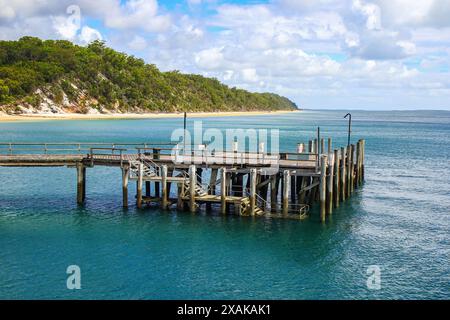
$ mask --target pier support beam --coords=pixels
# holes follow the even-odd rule
[[[288,170],[284,170],[283,175],[283,213],[284,215],[288,215],[289,211],[289,196],[291,184],[290,181],[291,180],[290,171]]]
[[[352,162],[351,160],[352,148],[350,144],[348,147],[347,145],[347,172],[346,170],[347,175],[347,179],[346,183],[347,189],[347,198],[350,198],[351,194],[351,175],[352,169],[351,171]]]
[[[321,222],[325,222],[326,216],[326,179],[327,161],[327,157],[326,155],[322,155],[321,160],[321,167],[320,182],[319,186],[320,190],[320,220]]]
[[[350,184],[350,195],[352,195],[354,191],[354,182],[355,160],[355,146],[353,143],[350,147]]]
[[[129,167],[128,165],[124,165],[122,168],[122,188],[123,202],[123,206],[124,208],[128,208],[128,191],[129,173]]]
[[[197,182],[196,175],[196,169],[195,165],[190,165],[189,168],[189,204],[190,212],[193,213],[196,211],[195,194],[195,190]]]
[[[166,210],[168,207],[168,191],[167,176],[168,172],[167,165],[162,165],[161,168],[161,175],[162,193],[161,206],[163,210]]]
[[[277,211],[277,200],[278,186],[277,182],[278,174],[273,174],[275,175],[270,176],[270,188],[271,212],[273,212],[273,213]]]
[[[255,168],[252,168],[250,171],[250,215],[253,216],[255,215],[256,199],[256,184],[257,172]]]
[[[226,199],[227,181],[227,177],[226,168],[221,168],[221,212],[222,214],[226,214],[226,209],[227,211],[226,204]]]
[[[337,208],[339,207],[340,197],[340,155],[339,150],[335,149],[334,152],[335,163],[334,168],[334,188],[333,193],[334,207]]]
[[[141,161],[138,166],[138,172],[137,191],[137,206],[140,210],[142,207],[142,196],[143,178],[143,164]]]
[[[340,190],[341,195],[340,199],[341,201],[345,201],[346,197],[346,177],[347,179],[346,170],[346,148],[342,147],[341,150],[341,166],[340,170],[341,176],[341,186]]]
[[[331,215],[333,210],[333,194],[334,174],[334,164],[335,160],[334,153],[329,153],[328,160],[328,166],[327,187],[327,195],[326,199],[327,203],[327,214]]]
[[[76,165],[77,171],[77,203],[80,204],[84,204],[85,200],[86,190],[86,167],[80,162],[79,161]]]

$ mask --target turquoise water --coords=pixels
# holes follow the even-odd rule
[[[98,167],[88,170],[86,206],[76,206],[76,169],[60,168],[0,168],[0,299],[46,298],[91,299],[95,298],[146,299],[389,299],[450,299],[450,147],[450,112],[372,112],[354,111],[353,139],[366,138],[366,182],[351,199],[334,212],[332,219],[323,225],[318,222],[317,212],[313,210],[311,218],[305,221],[253,219],[200,213],[195,215],[173,211],[165,212],[154,209],[139,211],[132,206],[125,212],[121,207],[121,182],[119,169]],[[181,119],[160,119],[156,120],[90,121],[53,121],[10,123],[0,123],[0,141],[79,142],[83,141],[122,142],[167,141],[173,129],[183,124]],[[204,118],[204,127],[233,128],[279,128],[282,151],[294,151],[297,142],[305,141],[314,136],[316,126],[320,124],[323,135],[333,137],[335,145],[346,145],[346,121],[342,119],[344,111],[306,112],[297,114],[235,118]],[[81,267],[81,290],[67,290],[66,285],[66,267],[74,264]],[[381,270],[381,290],[367,289],[367,267],[377,264]],[[131,200],[135,190],[130,190]]]

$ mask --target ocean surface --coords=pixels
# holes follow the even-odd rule
[[[163,212],[158,209],[137,210],[134,205],[134,184],[130,184],[130,208],[124,212],[121,206],[121,171],[117,168],[96,167],[87,171],[87,202],[82,208],[76,205],[76,173],[74,168],[0,168],[0,299],[312,299],[450,299],[450,112],[438,111],[379,112],[353,111],[352,142],[366,138],[366,182],[353,197],[336,210],[326,224],[319,223],[317,210],[313,208],[310,218],[304,221],[241,218],[201,212],[195,215],[174,211]],[[152,120],[49,121],[0,123],[0,142],[131,142],[168,141],[173,130],[182,127],[182,119],[156,119]],[[202,118],[204,128],[276,128],[280,129],[280,150],[295,152],[297,142],[306,142],[315,136],[316,127],[320,125],[323,136],[331,136],[335,146],[345,145],[347,140],[347,122],[343,117],[347,111],[306,111],[301,113],[267,116]],[[69,290],[66,286],[68,265],[78,265],[81,270],[81,290]],[[369,266],[379,266],[381,282],[379,290],[367,287]],[[188,119],[190,129],[195,119]]]

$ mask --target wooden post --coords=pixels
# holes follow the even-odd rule
[[[222,167],[224,168],[221,168],[221,212],[222,214],[226,214],[226,203],[227,177],[226,168]]]
[[[328,166],[327,187],[327,194],[326,198],[327,204],[327,214],[331,215],[333,210],[333,195],[334,175],[334,164],[335,160],[334,155],[333,153],[329,153],[328,160]]]
[[[271,212],[276,212],[277,210],[277,174],[274,174],[270,176],[270,194]]]
[[[308,152],[311,153],[313,152],[312,140],[309,140],[308,145]]]
[[[364,181],[365,164],[365,141],[363,138],[362,143],[362,152],[361,169],[361,183],[365,182]]]
[[[347,179],[346,183],[347,187],[346,193],[347,191],[347,197],[350,198],[351,194],[351,165],[352,167],[351,158],[352,148],[350,144],[348,147],[347,145]]]
[[[351,144],[350,149],[351,150],[350,157],[351,162],[350,171],[350,194],[353,194],[354,190],[354,179],[355,161],[355,145],[353,144]]]
[[[325,145],[324,138],[321,138],[320,141],[320,149],[319,153],[322,154],[326,153],[325,152]]]
[[[193,213],[196,211],[195,194],[195,190],[197,182],[196,175],[196,170],[195,165],[190,165],[189,168],[189,197],[189,202],[190,212]]]
[[[303,153],[305,148],[305,144],[303,143],[298,143],[297,146],[297,153]]]
[[[216,185],[217,181],[218,169],[211,169],[210,184],[210,191],[211,195],[215,195],[216,191]]]
[[[283,196],[282,194],[283,200],[283,213],[284,215],[288,215],[289,211],[289,203],[290,183],[290,171],[288,170],[284,170],[283,175]]]
[[[218,169],[213,169],[215,168],[211,169],[210,181],[209,186],[210,186],[209,191],[209,192],[211,195],[215,195],[216,191],[216,185],[217,181]],[[206,209],[209,210],[213,209],[212,208],[212,204],[209,201],[206,205]]]
[[[294,175],[293,177],[291,174],[290,181],[290,185],[291,203],[295,203],[296,201],[296,188],[297,182],[296,184],[297,176]]]
[[[301,181],[299,190],[298,191],[298,203],[301,204],[305,204],[306,191],[300,191],[307,187],[307,182],[309,181],[309,177],[304,176],[306,177],[301,177]],[[298,178],[300,178],[299,176]]]
[[[332,152],[332,138],[328,138],[328,145],[327,143],[328,149],[328,154],[331,154]]]
[[[346,184],[347,175],[346,172],[346,160],[347,156],[346,152],[347,148],[342,147],[341,150],[341,195],[341,201],[345,201],[346,197],[346,191],[347,193]]]
[[[320,186],[320,220],[321,222],[325,222],[326,218],[326,177],[327,161],[327,157],[326,155],[322,155],[321,160],[321,166],[320,183],[319,188]]]
[[[86,170],[84,166],[81,162],[77,162],[76,166],[77,170],[77,203],[79,204],[83,204],[85,200],[85,176]]]
[[[129,172],[129,167],[130,166],[126,165],[122,167],[122,185],[123,203],[123,207],[126,208],[128,207],[128,190]]]
[[[183,192],[184,194],[184,189],[185,185],[183,182],[179,182],[177,185],[177,196],[178,194],[177,201],[177,209],[181,211],[184,209],[184,202],[182,198]]]
[[[360,161],[361,145],[361,140],[358,140],[357,144],[356,145],[356,157],[355,174],[355,178],[354,185],[355,183],[355,188],[357,188],[359,187],[360,175],[360,165],[361,159]]]
[[[166,210],[168,207],[168,199],[167,180],[167,174],[168,172],[167,165],[162,165],[161,168],[161,175],[162,193],[161,206],[163,210]]]
[[[144,163],[140,162],[138,168],[138,172],[137,191],[137,206],[139,209],[142,208],[142,195],[143,177],[143,164]]]
[[[256,199],[256,180],[257,172],[255,168],[252,168],[250,171],[250,215],[254,216],[255,215]]]
[[[335,149],[334,151],[335,163],[335,167],[334,165],[335,170],[334,181],[334,193],[333,191],[334,197],[334,207],[337,208],[339,207],[340,197],[340,155],[339,150]]]

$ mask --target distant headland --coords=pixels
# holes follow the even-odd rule
[[[151,114],[176,114],[181,112],[204,113],[216,113],[293,111],[298,110],[296,104],[284,97],[271,93],[254,93],[236,88],[231,88],[215,79],[192,74],[183,74],[178,71],[162,72],[154,65],[146,63],[142,60],[114,50],[105,46],[104,42],[95,41],[85,47],[63,40],[43,40],[32,37],[24,37],[16,41],[0,41],[0,114],[12,116],[22,115],[70,118],[70,115],[90,115],[100,118],[115,117],[139,117]]]

